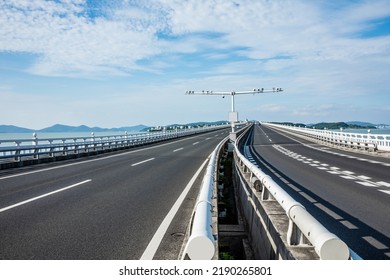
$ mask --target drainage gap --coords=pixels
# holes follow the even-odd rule
[[[233,157],[233,152],[226,149],[222,154],[219,165],[218,180],[218,232],[219,254],[219,260],[236,260],[253,259],[253,255],[247,239],[247,234],[238,209],[233,181],[233,166],[234,162]]]

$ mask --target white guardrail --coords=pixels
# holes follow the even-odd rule
[[[218,159],[219,150],[223,144],[227,141],[228,137],[221,141],[211,154],[207,168],[202,183],[199,195],[194,209],[194,213],[192,222],[192,226],[189,238],[184,249],[183,258],[187,255],[192,260],[211,260],[216,252],[216,243],[213,234],[213,218],[212,220],[213,206],[212,202],[215,177],[215,170]]]
[[[245,165],[247,170],[251,173],[251,181],[254,182],[258,180],[262,186],[262,200],[276,200],[286,213],[289,219],[289,226],[287,236],[287,241],[289,245],[305,244],[305,237],[313,246],[320,259],[334,259],[348,260],[350,257],[350,252],[348,246],[334,234],[330,232],[309,213],[301,204],[297,202],[265,173],[242,155],[238,148],[238,144],[245,132],[237,140],[235,148],[236,155],[239,159],[239,163],[241,166]]]
[[[368,150],[370,149],[380,151],[390,152],[390,135],[366,133],[366,134],[347,132],[342,131],[322,130],[303,127],[298,127],[278,124],[272,123],[264,122],[261,124],[268,126],[297,133],[311,138],[328,142],[335,145],[346,146]]]
[[[95,136],[92,134],[88,137],[51,138],[46,138],[42,139],[37,137],[37,133],[33,135],[33,138],[29,139],[0,140],[0,160],[9,159],[18,162],[27,157],[37,159],[42,156],[46,157],[65,156],[71,154],[78,154],[115,149],[125,148],[140,145],[176,138],[193,134],[229,127],[229,125],[222,125],[218,126],[210,126],[187,129],[163,131],[146,133],[117,135],[107,136]]]

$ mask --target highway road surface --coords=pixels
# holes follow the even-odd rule
[[[0,259],[106,259],[177,259],[198,192],[207,158],[219,142],[228,135],[229,131],[225,129],[180,139],[98,156],[7,171],[0,172]],[[176,203],[177,209],[171,210],[182,193],[182,202]]]
[[[390,259],[390,159],[334,149],[309,142],[275,130],[262,125],[254,125],[247,141],[248,146],[243,151],[247,158],[264,170],[272,170],[273,179],[283,187],[329,230],[341,238],[359,256],[364,259]]]

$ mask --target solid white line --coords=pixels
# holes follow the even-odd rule
[[[192,187],[195,181],[206,164],[209,159],[207,158],[200,167],[191,179],[181,194],[178,198],[175,203],[162,222],[152,238],[140,259],[141,260],[152,260],[165,234],[168,228],[177,212],[189,191]]]
[[[67,187],[62,188],[55,191],[50,192],[33,198],[17,203],[4,208],[0,209],[0,212],[3,212],[16,207],[23,205],[36,200],[46,197],[59,192],[84,184],[93,181],[90,179],[83,181],[69,186]]]
[[[172,151],[175,152],[185,149],[183,148],[179,148],[174,150]]]
[[[133,164],[130,166],[135,166],[146,162],[154,160],[156,158],[152,158],[139,162]]]

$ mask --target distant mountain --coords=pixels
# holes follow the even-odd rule
[[[26,128],[10,125],[0,125],[0,133],[29,133],[34,131],[34,130]]]
[[[343,128],[344,129],[376,129],[376,127],[374,124],[362,122],[347,122],[349,123],[343,122],[324,122],[313,124],[307,124],[307,125],[300,123],[291,123],[286,122],[282,123],[279,124],[283,124],[292,125],[303,127],[307,126],[308,127],[314,127],[317,129],[329,129],[331,130]],[[355,123],[360,123],[361,125],[357,124]]]
[[[360,122],[356,122],[361,124],[356,124],[352,122],[347,123],[343,122],[335,122],[327,123],[323,122],[325,123],[319,123],[315,125],[316,128],[321,129],[327,128],[328,129],[341,129],[339,128],[348,129],[376,129],[375,125],[368,123]]]
[[[350,122],[345,122],[350,125],[366,126],[375,126],[377,125],[368,122],[354,121],[348,121]]]
[[[75,126],[71,126],[60,124],[55,124],[55,125],[45,128],[38,130],[34,130],[32,129],[19,127],[11,125],[0,125],[0,133],[19,133],[42,132],[48,133],[71,132],[107,132],[111,131],[116,132],[121,132],[125,131],[132,132],[137,132],[149,127],[141,124],[141,125],[132,126],[115,128],[110,128],[90,127],[85,125]]]
[[[52,133],[65,132],[92,132],[93,130],[94,129],[84,125],[76,126],[71,126],[59,124],[55,124],[55,125],[39,130],[39,132],[48,132]],[[100,128],[97,132],[101,130]]]
[[[140,131],[145,128],[148,128],[148,126],[142,125],[132,126],[126,127],[112,128],[90,127],[85,125],[75,126],[70,126],[59,124],[57,124],[50,127],[39,130],[39,132],[104,132],[109,131],[118,132],[129,131],[127,132],[134,131]]]
[[[111,128],[91,127],[84,125],[76,126],[72,126],[61,124],[56,124],[39,130],[37,130],[26,128],[19,127],[11,125],[0,125],[0,133],[23,133],[38,132],[51,133],[70,132],[74,133],[75,132],[121,132],[127,131],[128,132],[134,132],[147,131],[152,127],[141,124],[134,126],[128,126],[115,128]],[[184,126],[188,127],[191,126],[210,125],[214,125],[226,123],[226,121],[218,121],[214,122],[197,122],[185,124],[172,124],[163,127],[169,127]]]

